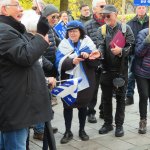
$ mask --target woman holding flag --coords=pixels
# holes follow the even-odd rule
[[[78,21],[70,21],[67,25],[67,27],[66,38],[62,40],[58,48],[59,49],[56,54],[56,65],[58,69],[60,79],[62,80],[74,78],[82,78],[82,81],[79,83],[78,88],[77,98],[75,102],[70,106],[66,103],[63,100],[64,108],[64,115],[66,131],[61,141],[62,144],[69,142],[73,137],[73,135],[71,131],[71,125],[73,114],[73,108],[78,108],[79,112],[78,114],[79,120],[79,136],[81,140],[85,141],[89,140],[89,137],[84,130],[87,112],[87,106],[89,102],[92,98],[95,86],[95,75],[94,71],[97,66],[99,65],[99,61],[100,53],[96,48],[95,44],[92,41],[89,37],[85,35],[84,28],[82,23]]]

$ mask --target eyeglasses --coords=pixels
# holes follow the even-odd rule
[[[37,6],[34,6],[33,5],[32,10],[36,11],[37,10]]]
[[[16,9],[20,9],[22,6],[18,3],[16,4],[9,4],[5,6],[14,6],[18,8]]]
[[[105,15],[107,14],[103,14],[102,16],[104,19],[107,18],[109,19],[111,16],[110,14]]]
[[[56,15],[50,17],[53,19],[59,19],[59,16],[54,16]]]

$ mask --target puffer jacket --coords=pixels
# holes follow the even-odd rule
[[[148,28],[146,29],[141,30],[137,36],[136,44],[135,49],[135,57],[134,72],[136,75],[144,78],[150,79],[150,43],[145,43],[145,39],[146,37],[149,33],[149,29]]]
[[[97,34],[98,28],[104,24],[104,20],[101,20],[101,22],[97,22],[97,21],[93,15],[93,18],[87,22],[85,24],[85,29],[86,33],[92,40],[98,49],[97,44]]]
[[[47,50],[46,52],[45,50],[44,57],[49,60],[53,65],[55,61],[55,55],[57,48],[58,44],[59,46],[60,40],[57,36],[55,32],[51,26],[50,29],[48,33],[49,41],[50,41],[50,45]],[[51,76],[55,77],[57,76],[57,72],[55,68],[55,67],[54,65],[51,72],[45,68],[44,67],[45,76],[47,77]]]

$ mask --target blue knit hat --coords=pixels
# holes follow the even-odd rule
[[[68,21],[67,27],[67,31],[70,30],[78,28],[82,30],[84,30],[84,26],[80,21],[74,20],[69,22]]]

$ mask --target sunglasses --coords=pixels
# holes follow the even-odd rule
[[[105,5],[101,5],[98,7],[103,8],[105,7]]]
[[[50,17],[53,19],[59,19],[59,16],[54,16],[56,15]]]
[[[103,17],[104,18],[108,18],[109,19],[111,17],[110,14],[103,14],[102,18]]]
[[[37,11],[35,10],[37,10],[37,6],[33,6],[32,9],[33,10]]]

